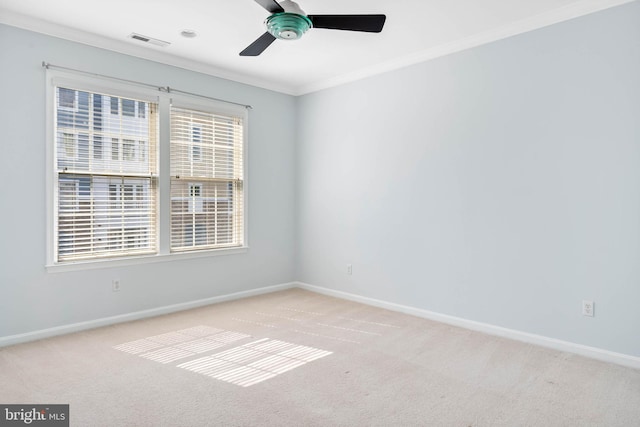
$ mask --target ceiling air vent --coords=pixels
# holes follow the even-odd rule
[[[171,44],[170,43],[162,40],[156,39],[150,37],[135,33],[131,33],[128,37],[132,39],[157,46],[164,47],[165,47]]]

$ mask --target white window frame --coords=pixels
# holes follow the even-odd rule
[[[60,70],[47,69],[46,102],[46,162],[46,219],[47,223],[45,268],[50,273],[132,265],[245,253],[249,249],[248,210],[249,191],[247,169],[248,161],[248,112],[246,108],[226,103],[193,96],[170,94],[132,84],[121,83],[119,81]],[[122,98],[144,100],[157,103],[159,122],[157,157],[158,164],[157,195],[157,220],[156,235],[158,252],[152,255],[139,255],[74,261],[56,262],[56,215],[58,202],[56,178],[55,139],[55,125],[54,121],[56,105],[55,86],[70,87],[91,92],[108,94]],[[181,107],[212,110],[220,114],[241,115],[244,124],[243,135],[243,233],[244,241],[242,245],[237,247],[198,250],[172,253],[170,249],[171,204],[170,191],[170,150],[169,113],[171,103],[177,101]],[[103,156],[112,156],[111,150],[106,147],[112,141],[103,141]],[[122,159],[122,142],[120,141],[119,154]],[[135,148],[139,148],[137,140]]]
[[[248,163],[248,114],[247,109],[241,106],[211,100],[173,94],[171,94],[170,104],[180,108],[214,113],[224,116],[240,117],[243,121],[242,159],[243,192],[242,197],[243,212],[242,219],[243,237],[244,243],[238,247],[190,250],[188,251],[173,252],[174,255],[212,251],[221,252],[248,249],[248,237],[249,233],[248,226],[248,202],[249,198],[248,177],[247,171]],[[197,184],[197,178],[192,182]],[[189,149],[190,157],[192,152]]]

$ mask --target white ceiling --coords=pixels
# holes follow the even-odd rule
[[[259,57],[239,57],[239,52],[265,32],[263,22],[269,13],[252,0],[0,0],[0,22],[84,43],[295,95],[307,93],[475,46],[631,1],[627,0],[364,0],[298,0],[299,5],[308,14],[338,14],[383,13],[388,16],[384,29],[380,34],[318,29],[312,29],[297,41],[276,41]],[[129,39],[128,35],[133,32],[169,42],[168,47],[157,47]],[[192,39],[181,37],[180,32],[185,29],[195,30],[199,36]]]

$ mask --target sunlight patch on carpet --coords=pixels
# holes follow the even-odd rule
[[[226,343],[203,338],[175,345],[178,348],[196,353],[204,353],[222,347],[226,345]]]
[[[236,385],[246,387],[256,384],[331,354],[333,352],[274,339],[264,338],[221,351],[218,349],[252,336],[247,334],[200,325],[194,327],[152,336],[114,346],[114,349],[135,355],[158,363],[167,364],[217,350],[217,353],[178,364],[177,367]]]
[[[323,357],[330,355],[332,352],[306,346],[298,345],[278,340],[266,338],[236,347],[213,355],[200,358],[178,365],[181,368],[240,386],[247,387],[259,383]]]
[[[192,336],[201,337],[217,334],[224,331],[220,329],[202,325],[197,326],[185,329],[179,330],[176,332]]]
[[[193,336],[188,335],[177,332],[171,332],[153,336],[145,338],[151,341],[157,342],[161,344],[169,345],[186,341],[193,339]]]
[[[143,358],[165,364],[206,352],[215,350],[228,344],[250,337],[250,335],[237,332],[223,330],[201,325],[194,327],[152,336],[118,345],[113,348],[124,352],[137,355]]]
[[[195,353],[177,348],[171,347],[168,347],[139,355],[141,357],[158,362],[166,364],[171,362],[195,355]]]
[[[165,345],[145,339],[139,339],[139,340],[128,342],[114,347],[115,349],[129,353],[133,354],[137,354],[145,352],[162,347]]]

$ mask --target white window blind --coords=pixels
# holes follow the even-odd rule
[[[171,134],[170,139],[171,209],[171,252],[179,252],[206,249],[236,247],[244,245],[243,166],[243,140],[244,122],[243,117],[171,106],[170,119]]]
[[[56,87],[54,116],[55,160],[56,189],[54,198],[56,211],[54,236],[55,240],[55,262],[87,259],[153,253],[157,251],[156,225],[157,149],[157,104],[100,93],[95,93],[67,87]]]

